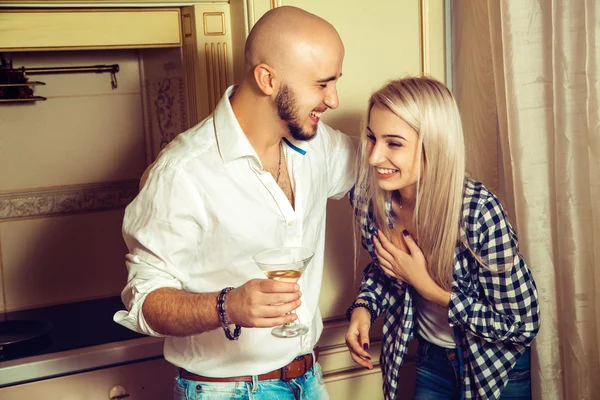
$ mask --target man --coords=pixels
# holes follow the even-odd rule
[[[123,231],[130,253],[126,256],[130,279],[121,296],[128,310],[116,313],[115,321],[131,329],[151,336],[166,336],[164,357],[180,369],[175,398],[189,398],[201,392],[210,399],[219,398],[219,393],[238,393],[241,398],[251,398],[311,399],[328,398],[313,349],[323,329],[318,300],[321,285],[324,253],[326,203],[328,198],[340,199],[354,183],[355,144],[351,139],[320,122],[321,113],[338,107],[336,83],[342,73],[344,49],[339,35],[329,23],[314,15],[294,7],[280,7],[266,13],[257,23],[248,37],[245,50],[245,74],[241,86],[229,88],[211,116],[170,143],[144,175],[140,193],[126,210]],[[315,254],[298,284],[268,280],[251,259],[259,251],[283,246],[302,246],[314,250]],[[297,319],[309,327],[309,333],[299,338],[281,339],[271,336],[270,328]]]

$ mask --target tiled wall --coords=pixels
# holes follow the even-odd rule
[[[33,75],[29,80],[44,81],[46,86],[36,86],[35,95],[47,97],[46,101],[23,104],[0,104],[0,266],[2,272],[0,286],[0,310],[10,311],[108,296],[118,294],[125,282],[124,254],[126,250],[121,237],[122,207],[134,196],[137,183],[146,166],[146,150],[138,54],[133,50],[117,51],[81,51],[12,53],[14,67],[40,67],[119,64],[120,70],[117,74],[118,89],[112,90],[110,74],[89,74]]]

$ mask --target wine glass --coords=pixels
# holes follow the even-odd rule
[[[269,279],[286,282],[297,282],[308,265],[314,254],[312,250],[302,247],[282,247],[260,252],[253,256],[254,261]],[[308,332],[308,327],[293,321],[277,327],[273,328],[271,332],[273,336],[280,338],[291,338],[303,335]]]

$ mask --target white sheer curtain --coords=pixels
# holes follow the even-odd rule
[[[534,346],[532,373],[534,398],[548,400],[600,399],[600,121],[599,113],[600,103],[600,0],[488,0],[488,8],[503,171],[507,201],[516,214],[511,216],[517,225],[521,250],[534,273],[540,298],[542,318],[541,330]]]

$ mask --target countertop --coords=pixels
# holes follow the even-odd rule
[[[34,320],[50,322],[52,328],[45,338],[35,340],[25,346],[19,346],[19,352],[12,351],[9,346],[3,351],[0,360],[0,387],[102,368],[148,359],[162,357],[163,339],[143,336],[119,325],[112,320],[115,312],[124,308],[119,297],[115,296],[106,298],[7,313],[4,320]]]

